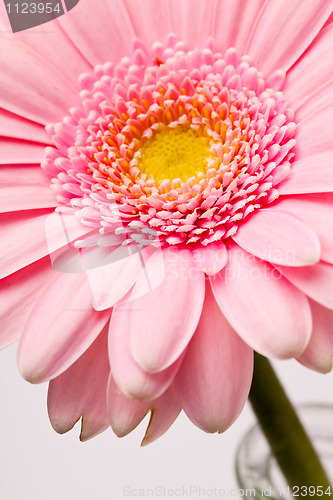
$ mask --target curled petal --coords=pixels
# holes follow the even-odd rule
[[[322,306],[316,302],[310,300],[313,322],[313,328],[310,341],[306,349],[298,359],[302,364],[314,370],[324,373],[326,373],[332,370],[333,346],[333,311]]]
[[[181,409],[179,401],[173,387],[172,387],[161,396],[153,401],[144,402],[137,400],[127,398],[119,389],[111,376],[109,381],[108,396],[108,412],[109,418],[112,428],[118,437],[122,437],[128,434],[137,427],[149,411],[151,411],[151,418],[141,445],[149,444],[167,431],[177,417]]]
[[[123,320],[126,312],[116,308],[113,312],[110,324],[109,347],[109,357],[112,368],[112,372],[113,378],[121,390],[127,397],[142,400],[151,400],[156,398],[162,394],[168,388],[176,374],[183,359],[182,355],[170,366],[164,370],[154,373],[150,373],[145,371],[136,363],[131,354],[129,349],[127,332],[123,327]]]
[[[333,310],[333,266],[322,261],[311,267],[294,268],[278,266],[278,269],[291,283],[305,294],[325,307]]]
[[[106,407],[107,387],[110,370],[107,352],[107,335],[108,327],[107,325],[90,347],[68,370],[50,382],[48,394],[48,410],[51,423],[53,427],[58,433],[62,434],[70,430],[82,416],[82,426],[80,439],[84,441],[93,437],[102,432],[110,425],[107,414]]]
[[[204,298],[204,276],[196,269],[191,278],[193,270],[192,262],[190,253],[186,251],[182,252],[168,250],[163,253],[164,257],[164,267],[165,277],[162,284],[151,290],[148,296],[142,296],[116,308],[119,315],[123,309],[123,330],[128,332],[130,350],[134,359],[144,370],[152,373],[164,370],[175,362],[184,350],[193,334],[198,323]]]
[[[251,385],[253,366],[253,350],[245,344],[229,324],[219,308],[208,283],[204,306],[198,327],[190,343],[183,362],[175,380],[175,386],[182,405],[189,418],[199,427],[208,432],[224,432],[238,416],[246,401]]]

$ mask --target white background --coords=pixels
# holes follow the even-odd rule
[[[119,439],[109,430],[87,443],[80,443],[78,439],[79,429],[77,425],[68,435],[60,436],[54,432],[49,423],[46,408],[46,397],[47,385],[33,386],[21,379],[16,366],[16,346],[11,347],[0,354],[0,500],[122,500],[128,498],[155,498],[139,496],[124,496],[124,486],[135,489],[159,486],[171,489],[194,486],[204,489],[221,488],[227,491],[237,488],[234,467],[235,452],[243,436],[256,420],[248,404],[237,422],[224,435],[209,435],[198,429],[182,414],[170,430],[156,442],[144,448],[140,447],[147,419],[128,437]],[[275,362],[276,369],[289,394],[295,403],[316,402],[333,403],[333,374],[321,375],[304,368],[295,361]],[[178,497],[170,495],[159,498],[187,498],[198,499],[213,498],[204,495],[200,494]]]

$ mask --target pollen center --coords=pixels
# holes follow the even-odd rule
[[[165,179],[179,179],[183,182],[194,176],[199,179],[200,174],[204,175],[208,168],[208,163],[213,157],[210,148],[211,139],[205,135],[203,130],[194,130],[190,128],[182,127],[178,127],[172,129],[168,128],[157,132],[154,136],[147,140],[141,150],[140,160],[138,166],[141,172],[147,175],[147,178],[154,178],[156,184],[160,184]]]

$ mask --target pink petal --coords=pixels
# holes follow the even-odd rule
[[[157,5],[155,0],[143,0],[139,2],[135,0],[123,0],[129,17],[135,33],[138,38],[143,41],[148,49],[154,42],[158,41],[165,42],[166,37],[172,30],[170,22],[170,6],[166,3]],[[155,14],[153,16],[147,15],[148,11]]]
[[[296,135],[296,140],[297,142],[295,148],[296,158],[300,160],[309,156],[317,155],[326,152],[332,153],[333,146],[332,143],[332,136],[330,128],[326,125],[333,121],[333,104],[329,102],[326,106],[318,110],[299,124]]]
[[[2,244],[0,254],[2,266],[0,278],[7,276],[49,254],[62,247],[66,247],[72,241],[90,231],[90,228],[82,225],[78,219],[72,214],[64,214],[54,213],[49,210],[40,210],[38,211],[31,211],[17,212],[6,214],[0,216],[0,237]]]
[[[333,11],[332,13],[328,19],[327,20],[324,26],[325,27],[332,23],[333,21]]]
[[[231,325],[244,341],[261,354],[282,359],[294,357],[301,354],[304,350],[310,338],[312,325],[310,308],[306,296],[283,278],[280,273],[267,263],[263,262],[248,254],[234,244],[229,249],[229,262],[223,271],[211,279],[212,286],[215,298],[221,310]],[[295,272],[294,268],[286,268]],[[312,268],[306,268],[311,272]]]
[[[228,0],[223,0],[216,2],[217,13],[214,26],[216,42],[218,50],[228,49],[230,47],[235,47],[240,54],[246,53],[245,50],[249,37],[257,18],[265,2],[264,0],[249,0],[245,2],[242,0],[235,0],[231,2]]]
[[[143,446],[148,445],[163,435],[172,425],[178,416],[181,410],[181,406],[175,390],[172,385],[163,395],[153,402],[150,419],[146,432],[141,444]]]
[[[94,307],[98,312],[112,307],[123,298],[133,285],[142,267],[142,265],[139,254],[135,253],[117,261],[91,269],[87,271],[90,286],[92,291]],[[128,250],[124,247],[119,248],[125,252]],[[105,252],[111,252],[108,247]],[[95,260],[97,264],[101,260]],[[97,254],[96,249],[92,250]]]
[[[311,46],[311,50],[307,50],[288,73],[286,85],[284,92],[293,109],[297,110],[301,108],[306,102],[311,101],[310,97],[312,93],[317,91],[323,85],[333,78],[333,69],[331,64],[327,64],[331,59],[333,48],[333,24],[323,30],[317,37]]]
[[[170,0],[170,11],[169,15],[171,18],[171,31],[173,31],[179,39],[183,41],[187,44],[190,42],[191,48],[196,47],[202,47],[209,37],[213,36],[214,32],[214,19],[218,19],[216,11],[216,2],[210,2],[210,8],[207,8],[207,4],[202,2],[192,2],[188,0],[184,0],[181,2],[177,2],[177,0]],[[200,30],[194,29],[200,22]]]
[[[141,262],[140,269],[136,276],[136,281],[132,290],[125,296],[121,302],[127,302],[146,296],[151,293],[151,291],[163,284],[165,277],[165,264],[163,252],[161,248],[155,248],[151,246],[148,246],[140,252],[140,260]]]
[[[329,309],[333,309],[333,266],[324,262],[320,262],[314,266],[295,269],[288,267],[283,267],[279,266],[279,271],[296,287],[311,298]]]
[[[112,315],[110,324],[109,345],[109,356],[113,378],[123,394],[130,398],[145,400],[151,400],[156,398],[166,391],[174,378],[181,363],[183,355],[170,366],[166,370],[155,373],[150,373],[146,372],[135,362],[130,353],[127,335],[123,327],[123,321],[126,310],[115,308]]]
[[[24,140],[41,143],[48,145],[50,145],[50,139],[44,127],[38,124],[25,119],[20,116],[18,116],[3,109],[0,109],[0,136],[12,138],[24,139]]]
[[[133,431],[149,411],[150,403],[128,398],[122,393],[111,376],[110,376],[107,401],[108,415],[111,426],[113,430],[118,437],[123,437]]]
[[[0,281],[0,349],[2,349],[19,339],[23,331],[28,318],[33,307],[42,293],[43,289],[55,274],[48,257],[47,257],[7,277]]]
[[[320,110],[327,107],[332,108],[332,104],[328,98],[328,96],[333,96],[333,80],[329,80],[319,87],[314,90],[308,97],[308,98],[297,111],[297,121],[299,125],[304,121],[309,119]]]
[[[11,31],[11,27],[9,21],[9,20],[6,9],[4,4],[0,4],[0,26],[1,30]]]
[[[279,199],[279,208],[295,216],[304,221],[307,226],[317,233],[320,241],[321,249],[321,259],[332,264],[333,264],[333,213],[332,209],[333,203],[333,193],[323,193],[321,194],[317,194]]]
[[[54,192],[50,189],[50,179],[39,166],[31,166],[27,168],[23,167],[9,166],[4,166],[0,168],[0,196],[1,200],[0,207],[0,213],[9,212],[20,210],[28,210],[42,208],[56,207],[58,204],[55,198]]]
[[[19,40],[30,47],[46,60],[50,62],[53,67],[57,68],[68,81],[73,88],[79,90],[79,75],[92,70],[91,66],[70,41],[67,36],[61,28],[57,20],[52,22],[52,29],[48,30],[46,37],[41,27],[31,28],[27,31],[15,33],[15,38]],[[64,61],[70,61],[70,64],[64,64]]]
[[[309,46],[327,20],[332,11],[332,4],[330,0],[314,0],[311,2],[305,2],[302,0],[295,0],[291,2],[287,0],[281,0],[279,1],[267,1],[260,13],[254,26],[246,51],[252,58],[261,71],[268,75],[279,69],[287,70],[293,65]]]
[[[158,438],[168,430],[178,415],[181,409],[180,404],[174,389],[172,387],[161,396],[153,401],[147,402],[131,399],[124,396],[117,386],[112,377],[110,377],[108,393],[108,409],[109,419],[113,430],[118,437],[122,437],[132,432],[143,419],[150,410],[151,416],[142,444],[145,445],[150,443]]]
[[[310,300],[313,322],[313,329],[310,341],[306,349],[298,359],[303,364],[309,368],[323,373],[327,373],[332,370],[333,344],[332,326],[333,324],[333,311],[326,308],[311,300]]]
[[[225,266],[227,262],[228,258],[228,254],[224,243],[221,241],[217,243],[212,243],[205,247],[201,245],[196,248],[193,252],[193,261],[196,267],[200,270],[208,275],[213,275],[217,273],[222,270]]]
[[[191,252],[169,249],[163,252],[164,258],[164,264],[165,278],[162,284],[151,290],[149,294],[136,299],[124,305],[123,330],[128,332],[130,349],[134,359],[144,370],[152,373],[163,370],[172,365],[184,350],[193,334],[198,323],[204,298],[204,276],[192,267]]]
[[[280,194],[288,195],[293,194],[320,193],[327,192],[333,192],[333,180],[332,157],[332,152],[323,152],[316,155],[303,158],[293,163],[291,169],[290,173],[282,183],[278,185],[278,190]]]
[[[92,299],[86,276],[57,273],[34,307],[32,311],[24,332],[20,340],[18,354],[18,363],[22,376],[34,384],[54,378],[63,372],[81,356],[96,338],[110,317],[110,311],[98,313],[92,307]]]
[[[185,412],[195,425],[208,432],[223,432],[231,425],[241,412],[246,401],[251,386],[253,366],[253,351],[245,344],[228,323],[218,307],[208,283],[204,306],[198,327],[190,343],[183,362],[175,380],[175,386]]]
[[[2,69],[2,77],[0,83],[0,106],[9,111],[39,123],[46,124],[61,119],[68,114],[68,110],[79,103],[78,93],[73,89],[59,71],[32,49],[10,36],[3,36],[0,48],[0,65]]]
[[[231,2],[228,0],[207,0],[204,2],[194,2],[190,0],[183,0],[180,2],[176,0],[172,0],[171,7],[171,15],[172,29],[181,40],[188,42],[191,47],[196,46],[203,46],[209,37],[213,37],[215,40],[216,49],[222,52],[231,47],[235,47],[242,54],[254,23],[265,0],[234,0]],[[195,28],[200,24],[200,30]]]
[[[110,61],[114,63],[118,62],[122,56],[128,56],[131,52],[131,41],[135,35],[132,25],[122,0],[114,0],[106,2],[92,2],[82,1],[71,11],[57,20],[58,21],[78,51],[92,66]],[[87,20],[89,20],[89,25],[87,30]],[[107,29],[105,24],[107,19]]]
[[[1,138],[1,150],[0,165],[13,164],[22,164],[24,165],[37,164],[41,162],[43,157],[45,146],[34,142],[24,141],[8,138]]]
[[[2,247],[0,252],[2,266],[0,278],[2,278],[18,270],[47,255],[48,251],[45,239],[45,220],[51,213],[50,209],[36,212],[30,211],[1,215],[0,218],[0,238],[2,242]],[[33,239],[30,235],[34,235]]]
[[[106,409],[107,387],[110,370],[107,352],[107,335],[108,327],[106,326],[89,348],[68,370],[50,382],[48,394],[48,410],[51,423],[53,427],[58,433],[62,434],[70,430],[82,416],[82,427],[80,439],[84,441],[93,437],[102,432],[110,425]]]
[[[278,207],[269,209],[262,209],[247,219],[245,223],[240,226],[237,232],[232,238],[236,243],[248,252],[264,260],[278,264],[295,267],[312,265],[320,260],[320,245],[319,240],[315,232],[304,224],[300,219],[280,210]]]

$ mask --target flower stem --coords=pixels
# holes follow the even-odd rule
[[[330,483],[316,452],[294,409],[268,360],[255,352],[254,376],[249,398],[260,425],[270,445],[272,451],[289,486],[322,487],[324,493]],[[328,497],[324,494],[323,499]]]

